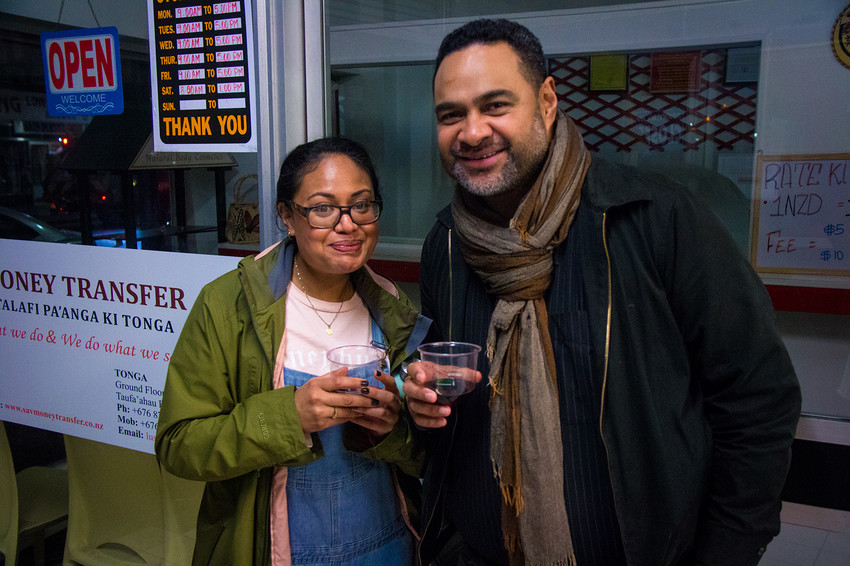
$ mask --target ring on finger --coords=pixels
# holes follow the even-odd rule
[[[331,419],[336,419],[337,417],[337,407],[333,407],[333,412],[331,416]]]

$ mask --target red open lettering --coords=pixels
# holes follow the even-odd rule
[[[85,90],[113,90],[117,89],[112,36],[88,36],[79,38],[58,39],[48,42],[47,47],[50,85],[52,92],[73,92]]]
[[[64,60],[67,79],[67,87],[72,90],[74,86],[73,81],[74,74],[79,70],[79,55],[76,42],[70,41],[64,43],[64,49],[65,55]]]
[[[59,90],[63,87],[65,82],[63,56],[61,46],[57,41],[50,44],[48,51],[48,62],[50,76],[52,85],[52,90]]]
[[[96,42],[96,58],[97,66],[98,86],[115,85],[114,72],[114,68],[112,60],[113,50],[112,51],[111,37],[107,36],[103,38],[103,41]]]

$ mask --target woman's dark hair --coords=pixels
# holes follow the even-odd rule
[[[381,200],[378,178],[371,160],[365,148],[355,141],[341,137],[327,137],[318,139],[299,145],[290,152],[282,163],[277,184],[277,197],[276,202],[287,204],[293,199],[305,176],[315,170],[324,159],[333,154],[340,154],[349,158],[369,176],[376,200]]]
[[[435,63],[435,76],[444,58],[450,54],[474,44],[480,44],[489,45],[501,42],[507,43],[516,53],[520,61],[520,70],[524,77],[535,89],[539,88],[547,77],[543,52],[539,39],[529,30],[520,24],[504,19],[479,19],[470,22],[450,32],[441,43]]]

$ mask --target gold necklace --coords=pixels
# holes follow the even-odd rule
[[[300,286],[306,297],[311,308],[317,316],[326,327],[326,335],[333,335],[332,324],[335,322],[339,315],[344,302],[342,299],[348,286],[347,283],[343,288],[339,297],[340,302],[338,310],[329,324],[326,322],[319,313],[318,309],[313,304],[309,294],[300,274],[300,270],[298,268],[297,260],[293,257],[293,263],[296,275]]]

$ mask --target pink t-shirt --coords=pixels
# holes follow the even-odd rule
[[[340,307],[340,303],[323,301],[308,297],[291,282],[287,288],[285,333],[278,352],[274,376],[274,388],[285,387],[283,367],[319,376],[329,373],[330,367],[326,355],[327,351],[338,346],[353,344],[369,344],[371,337],[371,321],[368,310],[358,295],[354,295]],[[289,566],[291,562],[289,543],[288,511],[286,501],[286,484],[287,468],[276,469],[272,487],[271,517],[272,566]],[[331,323],[333,333],[328,336],[326,323]],[[310,443],[310,436],[305,434],[305,442]]]

